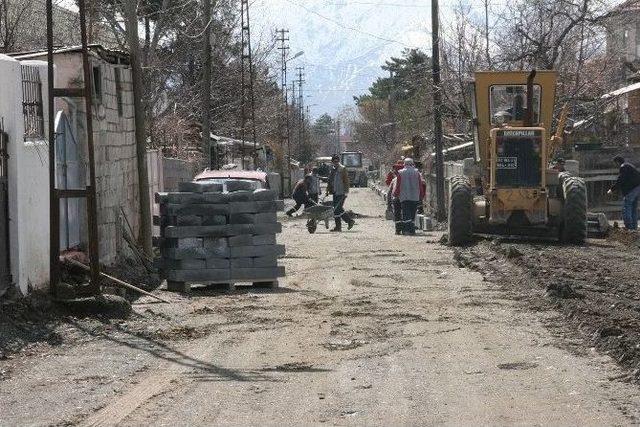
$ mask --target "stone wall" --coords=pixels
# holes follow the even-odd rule
[[[96,149],[96,184],[98,207],[98,221],[101,261],[107,264],[113,263],[122,249],[121,231],[119,227],[121,220],[121,207],[136,236],[139,231],[139,202],[134,113],[133,108],[133,95],[130,68],[122,66],[118,66],[94,59],[91,64],[101,68],[103,93],[102,102],[96,105],[94,125],[94,141]],[[116,66],[120,71],[122,89],[122,115],[119,114],[116,93],[115,72]]]

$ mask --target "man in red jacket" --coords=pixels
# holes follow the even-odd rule
[[[398,216],[396,219],[396,214],[394,206],[392,191],[392,183],[394,178],[397,177],[398,171],[404,167],[403,163],[399,161],[392,166],[392,170],[388,173],[385,181],[388,188],[387,195],[387,211],[393,212],[394,218],[396,222],[400,220],[399,215],[400,215],[399,210],[397,214]]]
[[[397,175],[398,171],[402,169],[404,165],[403,161],[399,160],[392,166],[392,170],[388,172],[385,182],[388,188],[390,186],[391,182]]]

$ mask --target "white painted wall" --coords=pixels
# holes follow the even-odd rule
[[[0,118],[4,118],[4,127],[9,136],[9,144],[8,148],[10,239],[11,272],[14,282],[23,295],[32,290],[48,286],[49,280],[49,190],[48,167],[48,148],[46,141],[25,141],[22,102],[21,63],[7,56],[0,54],[0,85],[2,92],[0,99]],[[22,64],[39,67],[42,84],[45,128],[47,124],[47,64],[41,61],[23,61]]]

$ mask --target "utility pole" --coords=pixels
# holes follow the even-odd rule
[[[290,143],[290,124],[288,100],[287,65],[287,55],[289,48],[287,43],[289,39],[288,35],[289,31],[284,29],[277,30],[278,36],[277,40],[280,44],[277,49],[281,51],[281,89],[283,93],[284,118],[283,131],[281,137],[283,151],[286,147],[285,165],[283,165],[282,176],[283,180],[282,181],[284,184],[285,172],[287,176],[289,189],[291,189],[292,184],[291,180],[290,165],[291,152]]]
[[[203,76],[202,107],[203,112],[202,125],[202,148],[206,165],[213,170],[216,166],[213,165],[211,157],[211,140],[210,136],[211,106],[211,69],[212,65],[211,54],[211,37],[212,15],[212,9],[211,0],[203,0],[203,13],[205,25],[203,49]]]
[[[484,0],[485,16],[485,52],[487,65],[490,70],[492,66],[490,57],[489,34],[489,0]]]
[[[253,141],[253,157],[254,169],[257,168],[257,140],[255,116],[254,74],[253,68],[250,29],[249,6],[249,0],[241,0],[241,45],[242,49],[241,60],[241,136],[242,145],[241,147],[242,165],[242,169],[245,169],[245,145],[246,123],[249,118],[251,119],[251,133]],[[249,99],[249,111],[247,111],[247,96]],[[248,89],[245,77],[248,72]]]
[[[388,148],[392,150],[397,142],[397,132],[395,110],[396,93],[395,88],[394,80],[393,71],[389,70],[390,75],[389,78],[390,86],[388,98],[388,117],[390,129],[391,136],[391,140]]]
[[[303,83],[305,82],[304,77],[304,67],[297,67],[298,75],[298,80],[296,81],[298,85],[298,121],[298,151],[300,154],[304,140],[304,104]]]
[[[297,113],[297,109],[296,88],[297,83],[295,80],[291,82],[291,109],[293,117],[293,127],[297,126],[298,122],[298,118],[296,117]],[[295,145],[296,147],[299,143],[299,140]]]
[[[336,154],[340,155],[341,149],[340,139],[341,129],[341,123],[339,119],[336,122],[336,150],[335,154]]]
[[[439,13],[438,0],[431,0],[432,12],[432,68],[434,135],[434,142],[436,157],[436,197],[437,201],[436,218],[438,221],[442,221],[446,218],[444,194],[444,175],[443,148],[442,109],[442,98],[440,76],[439,37]]]

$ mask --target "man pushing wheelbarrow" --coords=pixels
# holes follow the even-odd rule
[[[346,168],[340,164],[340,157],[337,153],[332,156],[332,168],[329,177],[326,195],[332,194],[333,198],[333,211],[335,223],[335,228],[331,229],[332,232],[342,232],[342,220],[346,221],[349,231],[352,227],[356,223],[344,209],[344,204],[349,191],[349,178]]]

